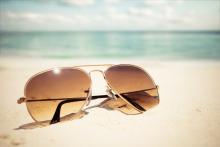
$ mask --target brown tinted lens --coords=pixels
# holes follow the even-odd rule
[[[73,102],[64,104],[61,109],[61,117],[66,115],[72,113],[78,112],[85,103],[87,97],[88,97],[91,81],[89,77],[86,73],[79,69],[63,68],[59,69],[57,68],[37,75],[30,79],[27,84],[25,90],[25,96],[34,100],[39,99],[37,100],[51,99],[74,98],[81,98],[82,100],[77,102]],[[64,100],[50,100],[48,101],[35,101],[27,102],[27,107],[29,112],[33,118],[37,121],[51,120],[54,114],[58,104]]]
[[[159,102],[158,92],[155,84],[152,79],[148,74],[138,67],[129,65],[118,65],[110,67],[105,74],[106,78],[112,89],[119,93],[122,97],[128,101],[134,106],[140,110],[147,110],[154,106],[158,104]],[[134,110],[128,110],[131,108],[122,107],[120,110],[128,114],[134,114]],[[137,114],[140,111],[136,111]]]

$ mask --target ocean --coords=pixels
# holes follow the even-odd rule
[[[147,59],[162,60],[160,59],[175,60],[179,59],[182,60],[195,60],[199,59],[210,60],[220,60],[220,32],[168,32],[128,31],[112,31],[104,32],[100,31],[96,32],[62,32],[0,32],[0,58],[9,56],[39,58],[37,57],[44,58],[83,58],[87,57],[90,58],[130,58]]]

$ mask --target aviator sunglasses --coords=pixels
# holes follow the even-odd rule
[[[138,66],[126,64],[115,65],[109,64],[105,64],[103,65],[86,65],[71,67],[63,67],[50,69],[39,73],[31,77],[26,84],[24,91],[24,96],[17,100],[18,105],[25,102],[29,113],[35,122],[48,122],[48,124],[52,124],[67,120],[81,112],[86,112],[87,109],[97,107],[105,108],[109,110],[118,110],[126,114],[140,114],[153,107],[159,104],[159,98],[158,87],[148,73]],[[107,84],[107,95],[92,95],[91,87],[92,83],[90,75],[93,72],[101,72]],[[91,100],[104,98],[100,104],[85,108]],[[87,71],[83,68],[94,68],[89,71]],[[94,67],[99,67],[98,69]]]

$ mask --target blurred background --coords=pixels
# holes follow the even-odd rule
[[[0,0],[0,119],[0,146],[5,147],[21,146],[30,147],[48,146],[58,147],[62,146],[69,147],[75,146],[86,147],[124,147],[147,147],[220,147],[220,79],[220,0]],[[84,64],[99,64],[101,63],[119,64],[124,63],[134,64],[143,67],[152,77],[157,85],[159,85],[160,103],[157,107],[141,115],[125,115],[117,111],[109,111],[99,108],[90,110],[91,114],[87,115],[81,119],[49,126],[44,128],[39,128],[29,131],[16,131],[12,129],[33,122],[24,104],[19,106],[16,102],[19,97],[24,96],[24,87],[29,78],[40,71],[54,67],[64,66],[69,67]],[[93,72],[92,77],[93,87],[92,85],[93,94],[105,94],[106,89],[104,77],[98,72]]]
[[[21,0],[0,0],[0,57],[44,58],[75,59],[95,58],[128,59],[179,60],[220,60],[220,0]]]

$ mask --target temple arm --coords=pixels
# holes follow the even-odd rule
[[[28,98],[22,97],[18,99],[17,102],[19,104],[23,103],[24,102],[34,102],[43,101],[47,101],[62,100],[68,100],[72,99],[73,101],[71,102],[83,101],[86,99],[84,98],[79,98],[81,97],[77,98],[57,98],[51,99],[53,98],[47,99],[38,99]],[[158,89],[158,86],[157,86],[154,88],[141,90],[129,92],[123,93],[121,93],[121,95],[126,94],[140,92],[144,91],[148,91],[156,89]],[[99,95],[95,96],[92,96],[91,99],[94,100],[92,99],[106,98],[109,96],[107,95]]]
[[[58,105],[56,109],[52,119],[50,123],[51,124],[52,124],[56,123],[60,121],[60,113],[62,105],[68,103],[72,102],[81,101],[81,100],[72,99],[68,99],[68,100],[61,101]],[[134,101],[130,100],[132,99],[130,98],[124,94],[121,94],[123,97],[124,98],[134,106],[138,109],[142,111],[146,111],[143,107]],[[91,99],[105,98],[109,97],[106,95],[101,95],[97,96],[93,96]],[[118,98],[120,97],[118,95],[114,95]]]
[[[18,103],[29,102],[46,101],[62,100],[64,100],[60,102],[57,107],[54,114],[52,119],[50,123],[51,124],[52,124],[56,123],[60,121],[60,113],[62,105],[67,103],[74,102],[83,101],[86,99],[84,98],[65,98],[49,99],[35,99],[25,98],[24,97],[20,98],[17,102]],[[120,94],[123,96],[124,100],[125,99],[133,105],[133,106],[142,111],[146,111],[143,107],[134,101],[132,101],[132,99],[126,95],[125,94],[133,93],[137,92],[148,91],[153,90],[158,88],[158,86],[156,86],[156,88],[147,89],[135,91],[123,93]],[[99,95],[95,96],[92,96],[91,98],[92,100],[102,98],[106,98],[109,96],[107,95]],[[116,97],[119,98],[119,95],[115,94]]]
[[[24,102],[35,102],[44,101],[48,101],[63,100],[74,100],[71,102],[83,101],[86,99],[84,98],[61,98],[47,99],[33,99],[22,97],[18,99],[17,102],[19,104],[23,103]],[[109,97],[106,95],[99,95],[95,96],[92,96],[91,99],[105,98]]]
[[[62,105],[67,103],[79,101],[80,100],[72,99],[67,99],[69,100],[65,100],[59,103],[56,109],[52,119],[50,123],[51,124],[52,124],[56,123],[60,121],[60,113]],[[144,108],[140,105],[134,101],[132,101],[132,99],[128,96],[124,94],[126,94],[138,92],[145,91],[154,90],[152,89],[157,89],[157,87],[155,88],[147,89],[136,91],[129,92],[123,93],[120,94],[123,96],[124,100],[125,99],[135,107],[140,110],[142,111],[146,111],[145,108]],[[109,96],[107,95],[99,95],[97,96],[93,96],[91,97],[92,101],[94,99],[102,98],[106,98]],[[119,95],[115,94],[115,97],[119,98]]]
[[[121,94],[123,97],[125,99],[138,109],[142,111],[146,111],[145,108],[144,108],[140,105],[134,101],[128,96],[124,94]]]
[[[60,102],[57,107],[53,116],[52,121],[51,119],[50,124],[52,124],[56,123],[60,121],[60,113],[62,105],[68,103],[73,102],[82,101],[82,99],[77,99],[73,98],[75,99],[71,98],[73,99],[68,99]],[[92,96],[91,99],[108,98],[107,97],[109,96],[105,95],[100,95],[96,96]]]

